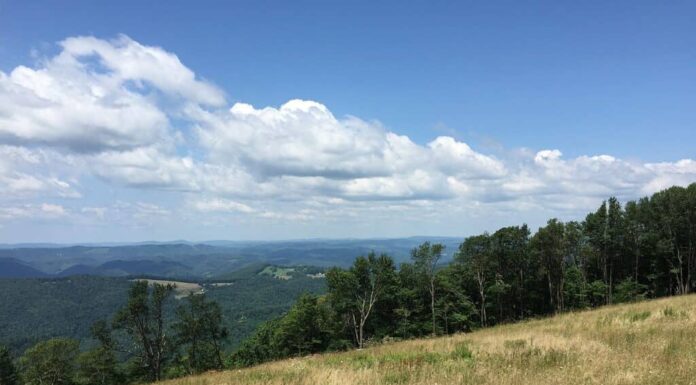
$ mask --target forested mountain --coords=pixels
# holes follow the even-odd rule
[[[97,320],[112,319],[118,308],[124,305],[127,299],[128,290],[132,283],[131,278],[123,278],[92,276],[74,276],[70,277],[35,279],[0,279],[0,345],[6,344],[13,352],[19,353],[36,342],[58,336],[70,337],[86,342],[90,334],[90,326]],[[316,268],[292,267],[290,279],[283,279],[263,273],[267,265],[256,265],[227,275],[220,280],[200,282],[207,296],[219,303],[224,313],[226,325],[230,331],[230,346],[234,346],[253,331],[259,323],[274,318],[285,312],[302,292],[321,294],[325,291],[324,279],[307,275],[317,272]]]
[[[80,274],[114,276],[134,274],[147,274],[167,277],[196,279],[211,278],[221,273],[259,264],[324,266],[348,266],[354,257],[372,251],[389,253],[398,261],[408,261],[410,249],[427,240],[444,243],[451,253],[462,239],[437,237],[413,237],[400,239],[333,240],[315,240],[260,242],[236,242],[214,241],[210,244],[202,243],[195,244],[186,242],[126,245],[91,245],[62,247],[58,245],[45,245],[38,247],[0,248],[0,258],[14,258],[46,275],[65,276]]]
[[[696,285],[696,183],[686,187],[674,187],[623,205],[615,198],[610,198],[582,220],[566,222],[551,219],[534,233],[525,225],[505,227],[494,232],[470,236],[457,247],[453,263],[437,269],[443,246],[427,242],[412,250],[412,262],[398,265],[389,255],[372,253],[357,258],[349,268],[333,268],[326,273],[328,292],[324,298],[305,296],[283,317],[265,324],[231,356],[234,365],[244,366],[286,357],[332,350],[342,347],[362,347],[366,344],[385,339],[400,339],[459,332],[545,315],[615,303],[691,293]]]
[[[409,262],[399,262],[388,254],[371,251],[354,259],[351,264],[324,269],[315,267],[252,264],[206,281],[178,284],[193,286],[198,294],[185,297],[166,281],[151,281],[152,289],[141,279],[134,282],[124,278],[83,277],[0,280],[0,306],[11,310],[2,314],[0,336],[17,351],[33,341],[59,335],[85,338],[88,323],[97,319],[112,320],[112,329],[100,322],[90,331],[101,344],[86,352],[91,358],[112,357],[110,384],[155,380],[228,367],[238,368],[295,356],[364,347],[387,341],[472,331],[494,325],[616,303],[691,293],[696,285],[696,183],[685,188],[674,187],[623,205],[612,196],[582,220],[565,222],[553,218],[534,232],[524,224],[468,237],[447,255],[444,243],[424,241],[410,249]],[[77,366],[78,342],[70,339],[51,339],[26,350],[21,363],[68,349],[73,352],[70,365]],[[113,339],[123,338],[135,347],[118,362]],[[682,309],[664,309],[664,317],[681,317]],[[628,321],[643,320],[651,314],[635,314]],[[172,341],[163,337],[171,332],[178,337]]]
[[[62,271],[57,275],[64,277],[78,275],[120,276],[133,276],[148,275],[164,277],[173,277],[194,279],[197,278],[191,271],[190,267],[180,263],[173,261],[131,260],[133,261],[115,260],[104,263],[98,266],[76,265]]]
[[[9,258],[0,258],[0,278],[30,278],[43,277],[48,275],[43,272],[33,268],[22,262],[14,258]]]

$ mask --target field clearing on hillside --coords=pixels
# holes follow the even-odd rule
[[[187,296],[191,293],[197,294],[201,294],[205,292],[205,290],[200,284],[196,283],[175,281],[164,280],[146,279],[137,279],[133,281],[147,281],[149,285],[158,284],[165,285],[170,284],[175,286],[174,291],[175,298],[179,299],[183,298]]]
[[[602,384],[607,385],[630,384],[696,384],[696,294],[630,304],[610,306],[595,310],[565,314],[547,319],[528,321],[485,329],[472,333],[446,337],[399,342],[343,353],[334,353],[274,362],[247,369],[218,372],[167,381],[165,385],[258,385],[262,384],[305,385],[369,385],[406,384],[438,385],[461,384],[494,385],[511,384]]]

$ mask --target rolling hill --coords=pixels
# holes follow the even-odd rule
[[[211,373],[168,381],[163,385],[215,385],[219,384],[268,385],[350,384],[355,385],[424,384],[536,384],[598,384],[607,385],[630,384],[692,384],[696,375],[696,295],[690,295],[600,308],[595,310],[565,314],[546,319],[534,320],[484,329],[472,333],[436,338],[390,343],[344,353],[334,353],[274,362],[247,369]]]
[[[96,320],[111,320],[118,309],[126,303],[129,288],[132,283],[132,277],[83,276],[10,279],[0,279],[0,345],[6,345],[17,355],[38,341],[60,336],[75,338],[84,343],[89,343],[89,328]],[[220,304],[224,315],[225,324],[230,331],[229,348],[233,347],[253,332],[260,323],[277,317],[287,310],[303,292],[318,293],[325,292],[325,280],[309,276],[319,270],[307,267],[277,268],[279,272],[292,269],[288,279],[262,273],[268,265],[256,265],[224,275],[219,280],[181,283],[181,287],[192,284],[203,288],[208,297]],[[186,293],[182,291],[166,306],[168,312],[171,316],[179,301]]]
[[[14,258],[0,258],[0,278],[34,278],[43,277],[47,276],[47,274],[28,265]]]
[[[228,272],[259,264],[316,266],[325,267],[338,266],[347,267],[357,255],[363,255],[372,251],[389,254],[398,262],[409,261],[410,251],[424,241],[445,243],[446,251],[442,263],[449,261],[461,242],[461,238],[437,237],[411,237],[398,239],[372,239],[265,241],[250,242],[212,241],[208,243],[193,243],[187,242],[101,245],[74,245],[70,246],[52,245],[1,245],[0,250],[0,261],[10,258],[37,272],[32,275],[18,270],[20,275],[13,275],[14,269],[5,269],[5,277],[11,278],[51,276],[90,275],[115,276],[145,274],[171,278],[200,279],[212,278],[223,272]]]

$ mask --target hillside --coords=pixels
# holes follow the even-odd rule
[[[73,277],[25,279],[0,279],[0,324],[0,344],[6,345],[18,354],[38,341],[60,336],[75,338],[83,342],[89,342],[89,327],[96,321],[102,319],[112,319],[115,313],[127,300],[128,289],[133,282],[127,277],[74,276]],[[306,270],[313,273],[316,269],[305,267],[296,267],[297,273],[293,274],[292,279],[281,279],[259,273],[266,265],[258,265],[226,275],[225,280],[207,281],[179,284],[202,287],[209,298],[219,303],[222,308],[226,325],[230,329],[229,349],[233,347],[252,333],[260,323],[275,318],[287,310],[301,293],[323,293],[325,289],[324,279],[311,278],[299,270]],[[165,308],[171,314],[178,304],[176,299]],[[185,294],[185,290],[176,293],[178,300]]]
[[[0,258],[0,278],[33,278],[42,277],[46,276],[46,274],[38,270],[31,267],[16,259],[12,258]]]
[[[547,319],[529,321],[495,327],[455,336],[384,344],[359,351],[319,355],[271,363],[247,369],[213,373],[169,381],[165,385],[268,384],[300,385],[309,384],[425,384],[693,384],[696,370],[696,295],[690,295],[600,308],[596,310],[565,314]]]

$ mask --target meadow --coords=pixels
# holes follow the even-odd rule
[[[365,349],[339,353],[331,353],[273,362],[246,369],[214,372],[167,381],[162,385],[307,385],[311,384],[332,385],[346,384],[359,385],[416,384],[428,385],[471,384],[483,385],[524,384],[601,384],[608,385],[631,384],[696,384],[696,294],[627,304],[608,306],[593,310],[567,313],[544,319],[539,319],[487,328],[470,333],[434,338],[376,344]]]

